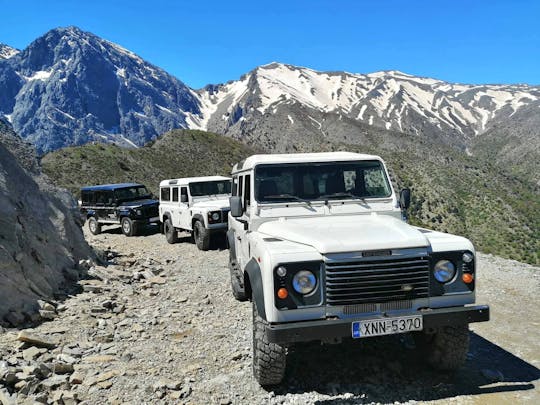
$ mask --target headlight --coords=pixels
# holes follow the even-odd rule
[[[294,289],[299,293],[306,295],[310,293],[315,289],[317,282],[315,275],[311,271],[305,270],[297,272],[293,278],[292,284]]]
[[[277,268],[276,272],[279,277],[285,277],[287,273],[287,269],[285,267],[281,266]]]
[[[137,209],[136,211],[136,215],[138,216],[142,216],[142,211],[141,209]]]
[[[436,280],[442,283],[445,283],[453,279],[455,275],[455,267],[453,263],[447,260],[441,260],[436,263],[434,270],[434,276]]]
[[[213,212],[211,216],[212,220],[217,221],[220,219],[220,214],[217,212]]]

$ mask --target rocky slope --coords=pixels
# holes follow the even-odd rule
[[[0,121],[0,294],[0,325],[16,325],[28,322],[34,322],[52,315],[43,305],[47,301],[65,295],[72,283],[79,278],[83,270],[78,267],[79,260],[94,257],[84,239],[77,218],[74,201],[70,194],[54,187],[40,172],[31,146],[23,144],[6,124]]]
[[[7,59],[15,55],[20,52],[20,51],[16,49],[2,43],[0,43],[0,59]]]
[[[19,135],[35,144],[39,152],[57,149],[63,146],[83,144],[91,141],[112,142],[127,146],[141,145],[172,128],[186,127],[185,117],[187,112],[198,113],[198,100],[191,90],[178,80],[159,68],[150,64],[124,48],[75,27],[69,27],[52,30],[36,40],[20,53],[0,62],[0,115],[7,117]]]
[[[235,302],[230,291],[227,251],[213,250],[201,253],[186,237],[174,245],[167,244],[162,234],[149,234],[131,239],[129,244],[118,229],[112,228],[99,236],[86,235],[96,249],[105,249],[110,263],[108,267],[94,266],[89,272],[91,279],[80,281],[83,292],[60,304],[52,301],[57,317],[52,321],[24,331],[6,330],[0,338],[0,399],[22,402],[55,400],[64,404],[108,402],[112,404],[133,403],[299,404],[312,403],[407,403],[426,402],[434,404],[533,403],[540,401],[538,382],[540,375],[540,340],[538,334],[538,307],[532,298],[540,293],[538,268],[484,254],[479,254],[478,277],[478,302],[492,305],[492,318],[490,322],[472,325],[471,344],[466,364],[454,375],[435,373],[422,362],[410,341],[393,338],[348,342],[336,346],[298,345],[289,358],[287,374],[283,383],[272,391],[261,389],[251,375],[251,304]]]

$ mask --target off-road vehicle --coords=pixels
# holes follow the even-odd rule
[[[307,154],[254,155],[234,166],[228,237],[232,291],[237,300],[251,300],[253,309],[253,368],[255,377],[261,385],[279,384],[284,375],[288,348],[293,344],[316,340],[326,343],[338,343],[344,338],[359,339],[392,334],[406,334],[413,337],[420,355],[439,369],[456,369],[464,362],[469,344],[468,323],[489,320],[489,306],[475,304],[475,250],[470,241],[462,237],[415,227],[405,222],[403,212],[410,203],[410,189],[402,190],[399,198],[393,190],[384,162],[380,157],[346,152]]]
[[[80,205],[81,216],[87,220],[90,232],[95,235],[100,233],[103,225],[121,225],[122,232],[127,236],[132,236],[137,234],[145,226],[159,223],[158,207],[159,203],[157,200],[153,199],[151,194],[144,185],[133,183],[123,183],[119,184],[110,184],[85,187],[81,188],[81,207]]]
[[[159,215],[163,225],[163,231],[169,244],[176,243],[178,239],[178,231],[186,231],[191,233],[199,250],[209,250],[213,237],[226,234],[228,225],[229,200],[231,188],[231,178],[219,176],[206,176],[165,180],[160,183],[160,202]]]

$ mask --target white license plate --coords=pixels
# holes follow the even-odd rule
[[[385,335],[404,333],[412,331],[418,331],[423,329],[423,321],[422,316],[406,316],[408,317],[385,318],[354,322],[352,324],[352,338],[360,338]]]
[[[159,221],[159,217],[153,217],[149,219],[149,222],[157,222]]]

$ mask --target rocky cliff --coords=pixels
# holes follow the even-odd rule
[[[38,300],[45,301],[59,297],[70,282],[79,278],[82,270],[77,268],[79,260],[92,257],[93,253],[85,241],[77,219],[75,202],[69,194],[52,186],[46,177],[41,174],[33,153],[33,148],[21,141],[5,122],[0,121],[0,314],[0,323],[13,325],[38,320],[40,307]],[[44,317],[54,315],[41,311]]]

